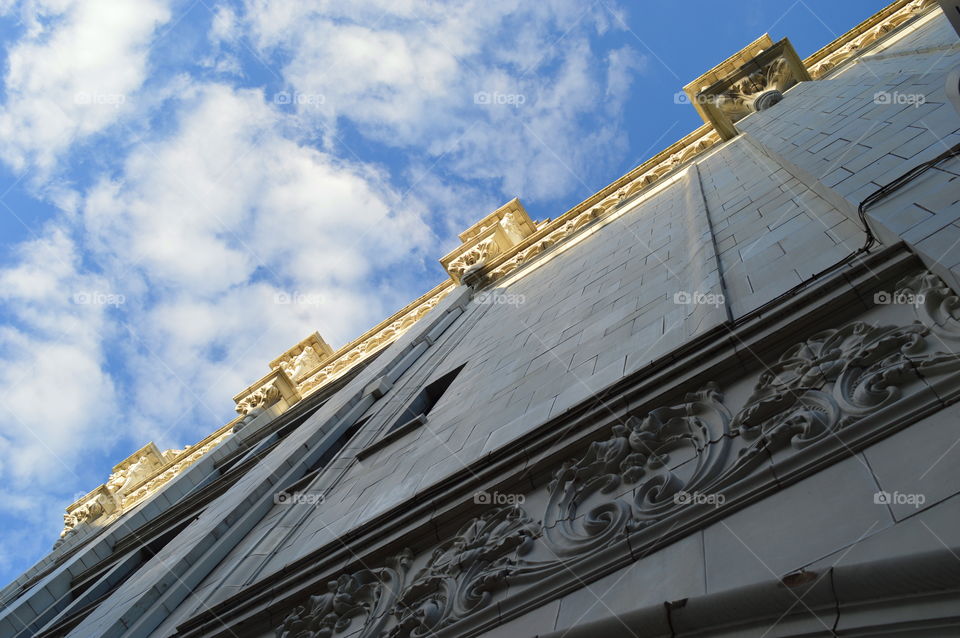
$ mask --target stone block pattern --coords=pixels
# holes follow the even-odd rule
[[[703,188],[714,229],[727,290],[734,318],[740,317],[836,263],[863,245],[865,235],[855,223],[786,169],[743,137],[738,137],[705,158],[699,164]]]
[[[946,72],[960,63],[957,36],[941,12],[935,11],[909,27],[904,35],[865,53],[855,63],[840,68],[824,79],[792,87],[783,103],[739,121],[738,127],[839,193],[855,207],[865,198],[912,167],[933,158],[960,142],[960,116],[948,101],[944,91]],[[960,159],[954,158],[871,209],[869,214],[875,234],[885,243],[907,242],[933,271],[957,288],[960,259],[960,180]]]

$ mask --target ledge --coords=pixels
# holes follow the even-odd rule
[[[383,449],[392,443],[402,438],[407,434],[419,428],[427,423],[427,416],[423,414],[419,414],[408,421],[389,432],[381,438],[359,451],[356,455],[356,459],[361,461],[378,451]]]

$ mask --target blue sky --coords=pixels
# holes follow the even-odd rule
[[[228,2],[212,0],[0,0],[0,382],[7,392],[0,411],[0,581],[8,582],[46,553],[58,535],[64,506],[105,480],[112,466],[151,439],[163,449],[192,444],[233,417],[232,396],[267,371],[267,362],[316,329],[337,348],[445,278],[437,259],[456,245],[455,234],[515,195],[535,219],[555,217],[701,124],[693,108],[675,98],[681,86],[765,32],[790,39],[804,57],[887,4],[877,0],[709,1],[466,0],[458,2],[255,0]]]

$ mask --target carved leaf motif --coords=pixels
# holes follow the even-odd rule
[[[960,297],[938,276],[928,271],[924,271],[917,275],[905,278],[898,282],[895,296],[899,299],[912,301],[918,320],[930,329],[938,338],[953,341],[960,340]]]
[[[631,417],[625,425],[617,424],[611,427],[612,438],[592,443],[580,460],[567,462],[556,474],[549,487],[550,497],[545,524],[545,539],[558,556],[578,554],[606,544],[625,531],[652,520],[675,508],[674,495],[681,490],[695,490],[707,483],[723,469],[723,461],[727,453],[729,414],[716,387],[710,384],[701,391],[687,394],[683,403],[653,410],[642,419]],[[584,503],[634,484],[632,505],[621,499],[601,499],[600,503],[581,511]],[[684,465],[683,471],[675,471],[677,465]]]
[[[651,411],[639,426],[635,426],[630,441],[633,449],[647,456],[644,479],[635,490],[633,520],[634,527],[655,521],[677,507],[675,496],[680,492],[694,492],[704,490],[724,468],[728,454],[730,414],[722,402],[722,395],[714,384],[708,384],[703,390],[687,394],[684,403]]]
[[[428,635],[489,604],[495,591],[505,586],[506,579],[516,567],[516,558],[528,551],[542,530],[518,505],[493,510],[467,523],[456,536],[436,549],[427,564],[417,575],[400,596],[394,613],[397,617],[397,623],[388,634],[392,638],[408,638]]]
[[[412,553],[407,549],[390,561],[389,566],[373,570],[364,569],[352,574],[343,574],[338,579],[327,583],[327,592],[311,596],[305,604],[296,606],[275,631],[277,638],[327,638],[346,631],[351,627],[355,618],[363,619],[360,627],[352,631],[350,635],[356,638],[371,638],[381,635],[389,617],[389,612],[396,600],[396,593],[403,584],[403,576],[409,566]]]

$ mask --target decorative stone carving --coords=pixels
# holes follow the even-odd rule
[[[306,604],[297,606],[276,630],[277,638],[324,638],[353,629],[351,635],[357,638],[369,638],[381,635],[402,586],[412,555],[411,550],[404,550],[385,567],[361,570],[352,574],[344,574],[327,584],[327,593],[311,596]]]
[[[504,253],[528,236],[536,232],[537,228],[516,197],[478,222],[458,236],[464,244],[439,260],[455,282],[459,283],[464,274],[468,269],[480,267],[496,257]]]
[[[783,99],[783,92],[798,82],[810,80],[810,75],[787,38],[773,44],[765,33],[762,37],[719,65],[685,86],[684,90],[705,122],[710,125],[725,139],[730,139],[738,135],[734,123],[749,114],[769,107]]]
[[[300,381],[296,387],[302,397],[349,371],[352,367],[396,340],[416,322],[436,306],[452,288],[449,281],[448,285],[439,287],[433,294],[419,303],[412,304],[407,311],[385,322],[350,344],[346,346],[329,358],[324,366]]]
[[[268,408],[282,399],[291,405],[299,401],[301,397],[294,383],[282,368],[278,365],[274,370],[233,398],[236,404],[235,410],[242,418],[234,425],[233,430],[238,431]]]
[[[58,547],[68,538],[74,535],[83,524],[97,522],[103,517],[105,523],[133,507],[158,490],[166,483],[195,462],[231,434],[231,430],[225,427],[194,446],[187,446],[181,450],[171,449],[162,452],[151,442],[114,467],[108,481],[68,507],[64,519],[64,528],[54,548]]]
[[[282,369],[293,382],[298,382],[311,374],[333,355],[334,351],[322,338],[319,333],[315,331],[276,359],[270,362],[270,369],[273,370],[278,368]]]
[[[130,505],[129,497],[136,487],[152,475],[167,463],[167,457],[151,442],[146,445],[115,466],[106,483],[100,486],[69,506],[64,517],[64,527],[55,548],[68,538],[76,533],[81,525],[93,523],[102,517],[122,513],[125,504]]]
[[[960,340],[960,299],[942,279],[927,270],[917,275],[905,278],[898,282],[895,297],[911,303],[915,309],[919,321],[930,328],[934,335],[941,339],[952,341]]]
[[[692,492],[702,490],[720,473],[727,458],[730,415],[722,403],[722,396],[712,383],[704,389],[687,395],[683,403],[674,406],[655,409],[642,418],[632,417],[624,424],[614,424],[610,439],[593,442],[581,458],[568,461],[558,470],[549,486],[550,500],[545,518],[545,539],[557,555],[562,557],[595,549],[628,531],[639,527],[675,508],[674,496],[681,491]],[[626,492],[633,486],[633,500],[610,498]],[[675,471],[678,465],[684,465],[683,471]]]
[[[825,75],[843,62],[853,57],[864,49],[909,20],[924,13],[937,5],[936,0],[903,0],[880,11],[855,29],[845,34],[813,54],[804,61],[812,77],[817,79]]]
[[[68,538],[76,534],[79,530],[80,526],[94,522],[102,516],[108,516],[116,511],[117,507],[116,501],[103,484],[68,507],[64,517],[64,527],[54,548],[58,547]]]
[[[493,510],[468,522],[455,537],[434,550],[427,564],[401,593],[394,611],[398,622],[387,635],[391,638],[410,638],[430,635],[490,603],[494,592],[506,586],[506,578],[515,570],[518,557],[529,551],[542,529],[518,505]]]
[[[631,180],[591,206],[575,209],[555,220],[538,228],[537,232],[489,264],[488,278],[495,280],[508,274],[521,265],[528,262],[552,246],[573,235],[589,223],[613,210],[625,201],[669,174],[694,157],[722,140],[715,131],[703,127],[640,166]]]
[[[144,482],[131,493],[124,495],[122,505],[123,509],[128,509],[148,496],[153,493],[174,477],[198,460],[231,434],[232,430],[228,429],[215,436],[210,437],[204,442],[195,446],[187,446],[181,450],[168,450],[163,453],[167,461],[167,465]]]
[[[435,549],[424,567],[407,583],[407,574],[413,554],[407,548],[379,569],[364,569],[328,582],[326,593],[309,597],[306,603],[295,607],[276,630],[276,638],[328,638],[336,634],[348,634],[357,638],[389,637],[408,638],[427,636],[490,604],[494,593],[505,587],[507,577],[515,570],[519,556],[527,553],[542,529],[517,505],[492,510],[467,522],[455,536]]]

